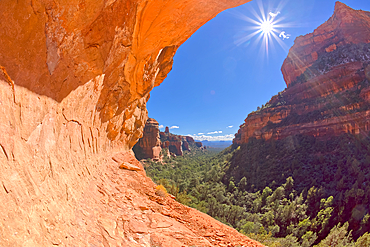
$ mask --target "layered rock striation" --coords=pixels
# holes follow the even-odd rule
[[[173,57],[178,47],[203,24],[223,10],[247,2],[247,0],[155,1],[139,0],[85,0],[57,1],[45,0],[17,1],[5,0],[0,2],[0,133],[0,188],[0,246],[181,246],[192,245],[215,246],[237,243],[253,246],[259,245],[203,214],[183,206],[168,197],[163,199],[156,197],[154,184],[146,176],[141,165],[133,156],[131,149],[141,136],[147,119],[146,103],[151,89],[161,83],[171,69]],[[227,235],[222,239],[215,234],[219,231]]]
[[[312,135],[316,137],[324,138],[345,133],[366,134],[370,131],[370,103],[369,99],[370,85],[370,12],[352,9],[342,3],[337,2],[333,16],[326,22],[316,29],[313,33],[298,37],[283,64],[282,69],[287,88],[271,99],[267,104],[257,111],[249,114],[244,123],[240,128],[234,139],[234,143],[239,144],[246,143],[252,137],[259,139],[281,139],[291,135],[302,134]]]

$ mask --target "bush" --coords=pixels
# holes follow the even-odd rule
[[[166,197],[168,193],[167,192],[166,188],[161,184],[156,186],[156,190],[155,194],[162,197]]]

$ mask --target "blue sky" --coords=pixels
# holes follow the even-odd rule
[[[156,119],[162,127],[162,132],[165,126],[172,127],[170,133],[185,135],[193,135],[195,139],[222,140],[231,140],[249,113],[268,101],[274,95],[286,87],[281,71],[281,66],[297,36],[304,35],[311,32],[333,15],[335,0],[261,0],[255,0],[236,8],[224,11],[203,26],[180,47],[175,55],[173,69],[161,85],[153,89],[147,105],[149,117]],[[283,36],[279,37],[280,43],[274,39],[270,40],[267,53],[263,42],[258,39],[258,35],[249,37],[256,29],[257,25],[249,20],[258,20],[254,14],[261,16],[261,6],[266,17],[269,13],[278,14],[275,19],[281,26],[275,28],[278,36],[283,30],[285,35],[290,34],[289,38],[283,40]],[[370,11],[370,0],[345,0],[341,1],[352,8]]]

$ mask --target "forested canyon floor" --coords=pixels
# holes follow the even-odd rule
[[[279,246],[306,247],[311,246],[324,247],[328,246],[365,247],[370,245],[370,221],[368,204],[370,199],[370,187],[369,183],[370,141],[369,137],[363,139],[349,133],[326,140],[320,140],[312,136],[298,135],[276,141],[252,140],[245,145],[229,147],[217,155],[209,151],[194,153],[187,152],[181,157],[167,157],[161,162],[146,161],[145,165],[147,173],[155,182],[162,185],[180,202],[204,212],[268,246]]]

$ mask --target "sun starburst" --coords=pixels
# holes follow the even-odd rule
[[[260,25],[260,31],[265,35],[272,34],[270,33],[274,31],[274,23],[270,20],[265,20],[267,21],[263,21]]]
[[[264,7],[261,1],[257,1],[259,12],[258,14],[255,9],[251,9],[251,12],[255,19],[253,19],[245,15],[238,15],[244,20],[251,24],[246,27],[244,34],[237,39],[235,43],[239,45],[246,43],[250,43],[253,39],[256,44],[262,44],[260,50],[268,56],[269,49],[274,47],[274,41],[276,41],[282,48],[287,50],[288,48],[283,41],[285,39],[289,39],[290,35],[286,33],[283,29],[289,26],[287,23],[283,24],[284,18],[281,17],[281,13],[282,7],[281,5],[273,11],[271,10],[265,11]]]

